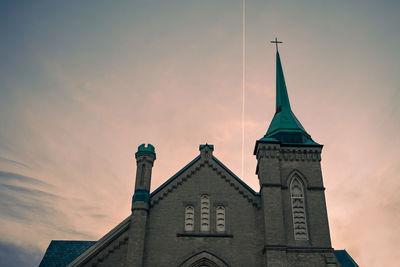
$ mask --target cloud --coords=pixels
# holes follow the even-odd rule
[[[32,196],[33,197],[38,197],[55,198],[59,198],[58,196],[41,190],[27,188],[20,186],[9,185],[5,184],[1,184],[0,186],[9,190],[19,193]]]
[[[46,221],[46,217],[50,215],[54,216],[58,212],[53,206],[56,200],[60,199],[60,197],[51,193],[42,190],[30,188],[32,184],[37,185],[47,184],[37,179],[28,177],[13,173],[0,172],[0,210],[3,217],[7,216],[7,217],[21,221],[31,220],[35,218],[41,221]],[[13,182],[16,181],[28,182],[28,185],[16,185],[4,183],[5,182]]]
[[[0,171],[0,210],[2,215],[12,219],[21,221],[30,220],[35,217],[43,222],[48,215],[57,213],[56,209],[52,207],[55,200],[60,199],[60,197],[56,195],[40,189],[32,188],[35,187],[49,187],[50,185],[44,182],[39,179],[11,172]]]
[[[36,178],[30,177],[15,173],[0,171],[0,226],[0,241],[7,245],[11,250],[24,249],[28,251],[32,247],[44,249],[51,239],[62,238],[93,239],[93,235],[88,234],[84,231],[80,231],[75,226],[69,214],[72,214],[74,207],[68,206],[68,199],[59,195],[59,191],[51,192],[55,187]],[[97,220],[102,216],[97,212],[92,212]],[[25,260],[24,251],[19,252],[24,257],[20,260]],[[22,264],[20,265],[9,265],[12,266],[31,266]],[[3,261],[9,262],[8,257]]]
[[[33,185],[48,186],[50,185],[44,182],[39,179],[34,178],[11,172],[1,171],[0,172],[0,183],[9,182],[7,183],[14,182],[18,182],[27,183]]]
[[[27,267],[34,266],[38,266],[42,256],[43,252],[38,248],[31,248],[29,249],[18,246],[17,245],[0,241],[0,260],[1,266],[6,267],[18,267],[22,266]]]
[[[21,166],[25,168],[30,168],[29,166],[23,163],[13,160],[2,157],[0,157],[0,161],[7,162],[5,163],[9,163],[19,166]]]

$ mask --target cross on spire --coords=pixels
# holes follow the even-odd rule
[[[278,51],[278,43],[284,43],[282,41],[278,41],[276,37],[274,41],[271,41],[272,44],[273,42],[276,46],[276,50]]]

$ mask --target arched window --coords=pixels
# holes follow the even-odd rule
[[[222,206],[217,206],[216,211],[216,231],[219,232],[225,232],[225,208]]]
[[[201,206],[200,204],[201,213],[200,217],[201,221],[200,226],[200,231],[209,231],[210,229],[209,218],[210,220],[210,215],[209,211],[210,207],[210,201],[208,196],[206,195],[202,195],[201,198]]]
[[[294,230],[294,236],[295,240],[308,240],[308,235],[306,218],[305,205],[304,192],[304,188],[302,183],[299,177],[295,176],[291,182],[290,186],[290,190],[292,206],[292,210]]]
[[[209,252],[204,251],[194,255],[187,259],[180,265],[178,266],[185,267],[204,267],[202,266],[211,267],[228,267],[228,265],[220,258],[214,255],[209,253]]]
[[[185,231],[194,231],[194,207],[192,206],[186,206],[185,211]]]

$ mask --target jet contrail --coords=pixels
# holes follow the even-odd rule
[[[242,163],[241,176],[243,179],[244,171],[244,156],[245,136],[245,45],[246,47],[245,38],[245,12],[245,0],[243,0],[242,3]]]

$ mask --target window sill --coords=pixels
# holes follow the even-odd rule
[[[229,238],[233,238],[233,235],[224,233],[192,233],[186,232],[184,233],[177,233],[176,237],[214,237]]]

